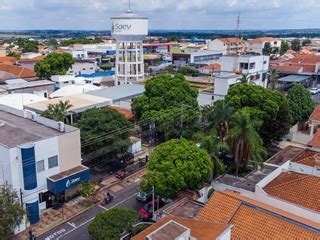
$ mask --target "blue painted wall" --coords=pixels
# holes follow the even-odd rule
[[[35,155],[35,153],[34,146],[30,148],[25,148],[21,149],[22,163],[23,171],[24,189],[27,190],[31,190],[37,188],[36,168]]]
[[[83,171],[72,175],[57,181],[53,181],[49,178],[47,178],[47,187],[49,191],[55,194],[58,194],[62,192],[78,185],[82,182],[84,181],[88,181],[90,177],[90,171],[91,170],[87,169]]]
[[[30,224],[34,224],[38,222],[39,222],[40,218],[39,207],[38,201],[31,203],[26,203],[26,208],[27,214]]]

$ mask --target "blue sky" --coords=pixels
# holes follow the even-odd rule
[[[235,29],[236,25],[236,18],[240,10],[241,14],[241,29],[268,29],[299,28],[320,28],[320,0],[132,0],[132,7],[134,11],[140,15],[146,16],[150,18],[150,29],[208,29],[212,30],[217,29]],[[118,15],[127,10],[128,6],[127,0],[0,0],[0,30],[7,30],[44,29],[65,29],[110,30],[110,17]]]

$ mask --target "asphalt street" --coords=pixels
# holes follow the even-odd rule
[[[36,239],[43,240],[74,240],[72,239],[81,240],[86,240],[90,239],[87,228],[94,218],[96,214],[107,210],[116,207],[125,208],[129,208],[134,209],[138,211],[143,205],[143,203],[138,202],[135,197],[136,195],[136,190],[140,182],[135,182],[127,187],[116,193],[112,193],[114,197],[113,202],[107,205],[102,206],[100,205],[93,208],[71,219],[67,222],[57,227]]]

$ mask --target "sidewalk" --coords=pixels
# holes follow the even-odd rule
[[[31,228],[35,236],[39,236],[64,223],[76,216],[79,215],[95,206],[103,201],[107,192],[115,194],[120,191],[127,186],[134,182],[138,181],[143,177],[145,173],[145,169],[143,168],[122,180],[118,179],[114,176],[110,176],[100,183],[100,185],[97,190],[94,200],[94,203],[89,204],[87,200],[81,197],[76,198],[64,204],[60,209],[56,210],[52,209],[52,208],[42,211],[41,215],[40,222],[29,227],[29,229],[17,236],[19,240],[20,239],[28,239],[28,230]]]

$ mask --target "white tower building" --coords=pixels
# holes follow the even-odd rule
[[[125,84],[144,80],[144,69],[143,46],[143,41],[144,37],[148,35],[148,19],[144,17],[141,17],[135,14],[129,9],[125,14],[120,16],[111,18],[112,22],[112,35],[116,40],[116,67],[115,71],[116,75],[116,85]]]

